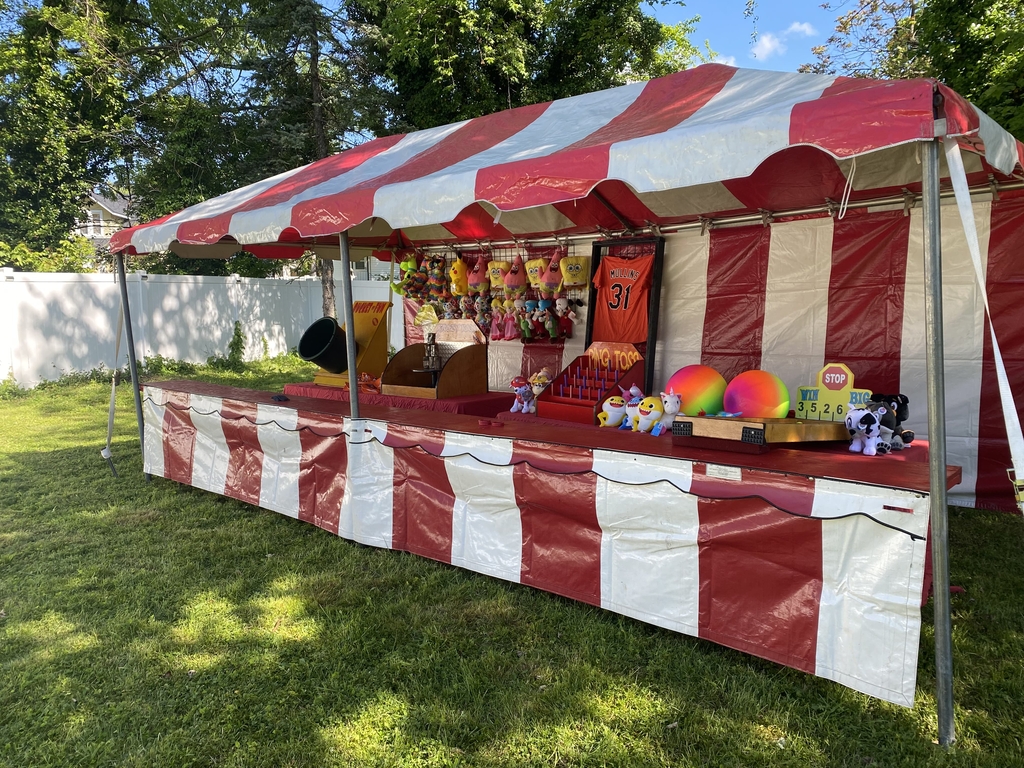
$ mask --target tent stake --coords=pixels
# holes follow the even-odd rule
[[[345,324],[350,402],[350,414],[352,419],[360,419],[358,396],[358,375],[356,367],[357,350],[354,329],[353,294],[351,280],[349,244],[348,231],[340,233],[340,240],[342,304],[343,319]]]
[[[125,272],[123,252],[118,252],[115,259],[121,296],[121,301],[125,322],[128,358],[134,398],[137,421],[140,439],[140,450],[145,458],[145,432],[135,348]],[[151,481],[151,474],[145,473],[146,480]]]
[[[927,142],[923,148],[923,229],[925,288],[929,457],[930,465],[930,509],[934,612],[938,732],[940,745],[948,747],[955,741],[949,577],[948,536],[948,512],[946,486],[946,448],[942,300],[940,208],[938,138]]]

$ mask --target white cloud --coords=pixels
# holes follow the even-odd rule
[[[730,66],[736,66],[737,60],[735,56],[722,56],[720,55],[713,60],[714,62]]]
[[[801,34],[808,37],[816,35],[817,31],[810,23],[804,22],[793,22],[783,35],[796,34]]]
[[[751,50],[752,57],[763,60],[767,59],[774,55],[780,55],[785,54],[787,47],[779,36],[769,32],[760,35],[756,43]]]

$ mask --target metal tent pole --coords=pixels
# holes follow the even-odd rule
[[[135,348],[125,272],[123,252],[118,252],[115,259],[120,290],[122,307],[124,316],[129,364],[140,440],[140,449],[145,457],[145,432]],[[152,476],[146,473],[147,482]]]
[[[948,746],[955,742],[949,577],[947,489],[942,301],[940,212],[938,138],[925,143],[923,147],[923,228],[925,288],[929,456],[930,470],[930,509],[933,580],[938,730],[940,746]]]
[[[348,232],[341,232],[340,237],[340,252],[342,268],[341,284],[342,290],[342,310],[346,333],[346,339],[351,419],[360,419],[358,396],[358,376],[356,368],[356,361],[357,351],[354,330],[353,298],[350,267],[349,240]]]

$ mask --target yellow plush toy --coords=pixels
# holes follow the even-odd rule
[[[560,264],[560,268],[562,275],[562,289],[566,288],[579,287],[587,285],[589,278],[589,271],[587,267],[588,258],[584,256],[566,256],[561,259]]]
[[[525,265],[526,271],[530,286],[535,289],[541,288],[541,278],[548,266],[549,260],[544,258],[538,258],[526,261]]]
[[[453,296],[463,296],[468,295],[468,268],[465,262],[460,258],[456,258],[449,270],[450,284],[450,291]]]
[[[497,294],[503,293],[504,289],[504,276],[511,268],[510,262],[496,261],[491,261],[488,265],[488,272],[490,283],[492,293]]]

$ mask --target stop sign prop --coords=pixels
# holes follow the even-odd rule
[[[798,398],[794,409],[796,417],[809,420],[842,421],[851,405],[857,407],[867,402],[871,394],[870,390],[859,390],[854,388],[854,374],[844,363],[828,363],[817,373],[817,385],[797,388]]]

